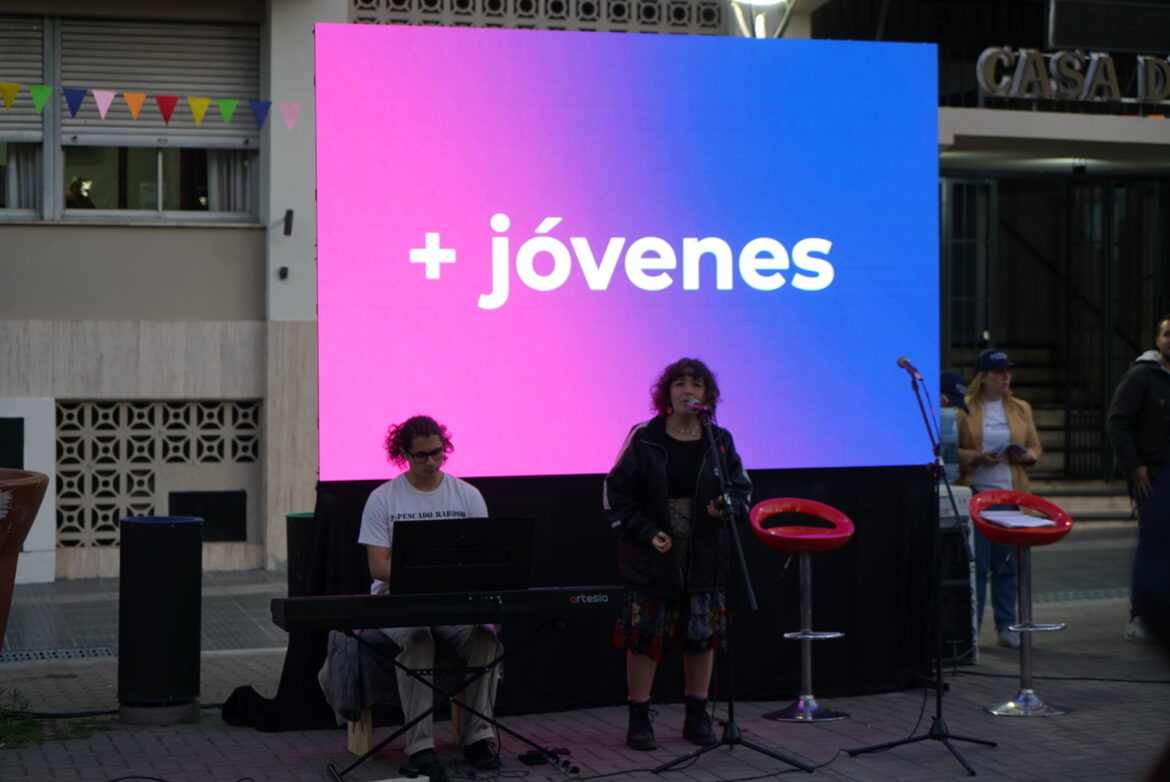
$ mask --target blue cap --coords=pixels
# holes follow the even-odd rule
[[[951,371],[943,371],[941,375],[940,390],[945,399],[943,400],[944,406],[948,404],[959,408],[966,412],[970,412],[965,402],[966,386],[962,378],[958,373]]]
[[[977,372],[1001,370],[1015,366],[1003,351],[994,348],[990,348],[981,352],[975,363],[975,369]]]

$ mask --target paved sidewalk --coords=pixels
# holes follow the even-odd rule
[[[1132,526],[1086,528],[1035,556],[1036,621],[1067,621],[1066,631],[1038,634],[1035,644],[1035,690],[1047,701],[1073,709],[1064,716],[1030,719],[993,717],[981,709],[1014,697],[1018,687],[1018,653],[996,647],[988,621],[979,664],[946,671],[945,721],[953,734],[999,742],[995,749],[955,740],[955,747],[984,780],[1141,780],[1170,735],[1170,661],[1154,646],[1124,641],[1121,634],[1128,615],[1125,585],[1133,534]],[[199,722],[159,727],[124,725],[109,713],[92,719],[100,728],[85,738],[47,741],[37,748],[0,749],[0,782],[159,780],[167,782],[231,782],[239,780],[327,780],[326,764],[349,765],[343,729],[268,734],[223,723],[217,708],[204,708]],[[51,589],[37,585],[19,587],[0,669],[0,690],[19,692],[32,711],[46,714],[116,710],[117,657],[10,661],[35,646],[103,648],[116,638],[116,579],[102,583],[64,582]],[[849,720],[811,725],[768,722],[760,715],[789,703],[737,703],[736,718],[744,738],[800,763],[816,766],[818,778],[841,780],[946,780],[967,778],[965,770],[941,741],[926,740],[880,753],[851,757],[842,751],[923,733],[930,727],[935,704],[932,692],[917,690],[827,701],[827,705],[852,714]],[[743,746],[717,748],[678,770],[655,774],[649,770],[694,749],[681,739],[682,706],[657,706],[656,731],[662,748],[652,753],[633,752],[624,746],[625,711],[616,707],[506,718],[506,725],[546,746],[567,748],[582,780],[599,777],[633,780],[738,780],[804,774],[789,764]],[[276,692],[285,653],[266,616],[267,599],[283,593],[283,575],[259,573],[205,577],[201,701],[206,707],[223,702],[236,687],[247,684],[269,698]],[[506,737],[500,779],[563,780],[567,775],[547,765],[528,767],[517,760],[526,747]],[[400,741],[344,777],[355,782],[396,779],[402,756]],[[452,778],[469,778],[443,724],[436,731]]]
[[[1017,691],[1017,653],[985,645],[980,664],[946,674],[945,720],[953,734],[998,741],[996,749],[957,741],[956,748],[984,780],[1139,780],[1170,734],[1170,666],[1155,647],[1123,641],[1120,631],[1127,609],[1123,600],[1101,600],[1038,605],[1037,620],[1065,620],[1070,629],[1038,638],[1035,655],[1036,690],[1045,700],[1074,709],[1065,716],[1029,719],[997,718],[982,712],[982,706],[1009,699]],[[38,748],[0,751],[0,778],[6,782],[77,779],[97,782],[136,777],[191,782],[231,782],[235,780],[326,780],[326,764],[349,764],[343,730],[269,733],[226,725],[216,709],[205,709],[199,723],[156,727],[122,725],[112,715],[99,718],[104,728],[83,739],[47,742]],[[926,732],[935,700],[922,689],[903,692],[832,700],[831,706],[851,713],[851,719],[815,725],[792,725],[763,720],[760,715],[785,703],[739,703],[736,716],[744,738],[818,769],[822,778],[849,780],[912,780],[959,779],[967,773],[941,742],[929,740],[872,755],[848,756],[839,749],[860,747]],[[506,724],[544,745],[567,748],[583,779],[605,774],[624,779],[732,780],[794,771],[791,766],[743,746],[709,752],[682,770],[656,775],[646,770],[691,750],[677,734],[683,718],[680,705],[658,706],[657,731],[663,748],[646,754],[624,748],[624,710],[608,708],[509,718]],[[0,667],[4,686],[17,689],[38,713],[115,709],[116,659],[59,662],[10,664]],[[221,703],[237,685],[250,684],[264,695],[274,695],[283,659],[282,650],[203,653],[202,702]],[[396,778],[401,747],[393,746],[345,777],[358,782]],[[529,780],[559,780],[566,776],[548,766],[526,767],[516,760],[523,746],[509,738],[503,743],[504,778],[526,773]],[[439,746],[455,774],[462,770],[453,746]]]

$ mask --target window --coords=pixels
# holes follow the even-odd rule
[[[194,148],[172,148],[77,146],[64,148],[63,206],[67,213],[77,210],[94,210],[92,216],[102,211],[119,210],[158,214],[178,212],[227,213],[248,212],[250,203],[252,162],[250,153],[236,150],[213,150]]]
[[[156,22],[0,15],[0,81],[20,82],[22,88],[0,127],[0,216],[52,220],[157,220],[254,220],[258,210],[258,152],[260,131],[247,102],[259,96],[259,28],[255,25],[182,22]],[[42,112],[36,112],[28,86],[49,82],[54,90]],[[71,110],[61,88],[85,89],[85,98]],[[155,98],[165,94],[178,99],[166,120]],[[101,111],[93,90],[114,94]],[[187,98],[206,98],[198,117]],[[126,93],[146,96],[133,109]]]

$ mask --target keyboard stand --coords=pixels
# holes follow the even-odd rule
[[[411,669],[397,660],[398,651],[392,654],[384,648],[371,643],[352,630],[343,631],[370,651],[373,659],[381,663],[389,662],[393,667],[384,668],[388,674],[398,669],[421,682],[440,696],[440,700],[415,718],[408,721],[340,771],[331,763],[326,766],[331,779],[341,782],[344,776],[363,763],[416,724],[434,713],[443,702],[455,705],[493,725],[496,729],[526,744],[556,766],[561,757],[549,748],[539,745],[527,737],[509,728],[494,718],[477,711],[457,697],[468,685],[497,668],[509,651],[505,649],[490,664],[480,667],[467,667],[463,669],[469,674],[459,686],[449,693],[426,677],[436,674],[436,669]],[[534,634],[550,624],[545,622],[533,633],[528,635],[511,645],[512,650],[523,646]]]

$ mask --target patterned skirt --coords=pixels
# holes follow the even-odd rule
[[[683,653],[690,655],[699,654],[707,650],[724,648],[726,633],[726,598],[723,592],[688,594],[685,590],[682,594],[667,597],[647,594],[636,590],[627,590],[625,610],[615,624],[614,643],[616,647],[647,655],[654,660],[660,660],[667,644],[681,644]],[[670,555],[679,556],[684,562],[690,531],[690,500],[671,499],[671,534],[673,543]]]

